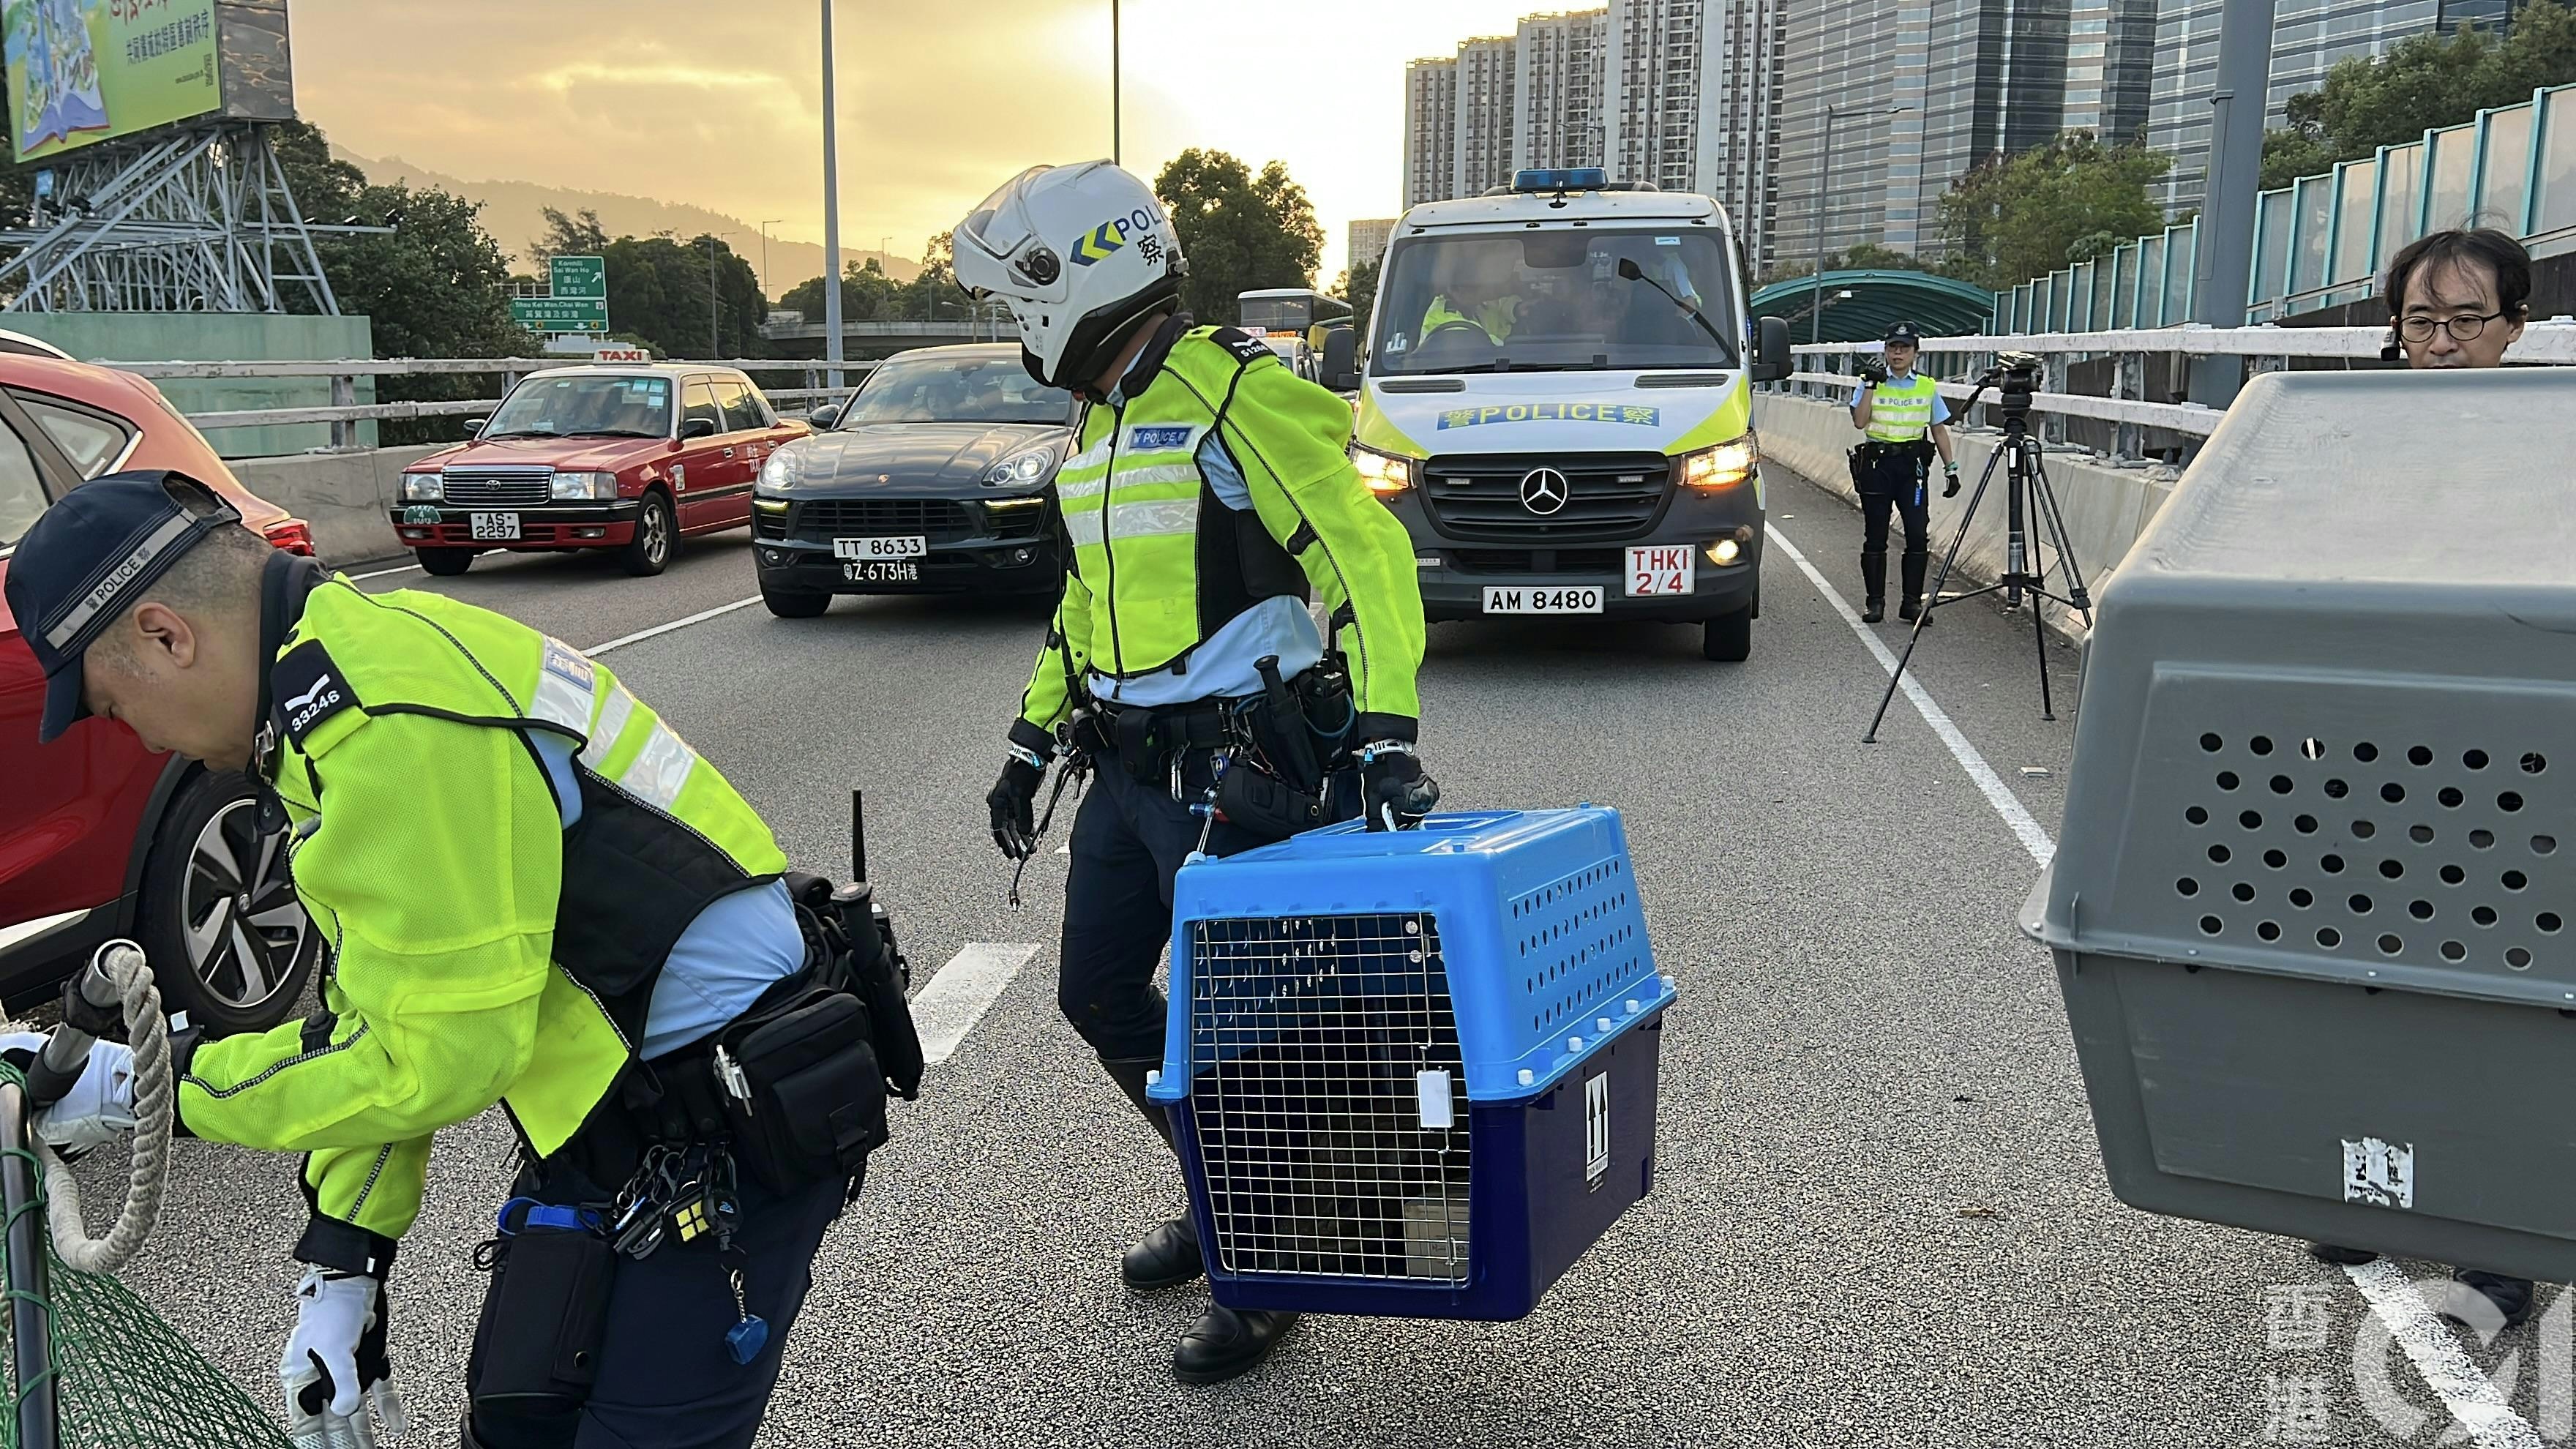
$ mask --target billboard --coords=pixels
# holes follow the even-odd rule
[[[218,62],[218,0],[0,0],[0,27],[5,27],[6,78],[10,105],[10,137],[18,159],[30,161],[224,109]]]

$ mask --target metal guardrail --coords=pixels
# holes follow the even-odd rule
[[[157,380],[330,378],[334,402],[330,405],[195,412],[186,415],[200,430],[302,424],[330,424],[334,449],[355,446],[357,423],[489,413],[502,398],[357,403],[355,382],[360,376],[499,375],[505,393],[529,372],[585,364],[585,358],[566,356],[532,358],[264,360],[256,361],[111,361],[98,364]],[[820,359],[728,359],[714,362],[667,358],[667,366],[732,368],[748,374],[786,372],[803,374],[807,387],[760,390],[774,405],[841,401],[857,389],[851,385],[835,389],[819,384],[832,367]],[[837,370],[863,378],[876,364],[872,361],[844,361]]]
[[[2050,442],[2065,442],[2063,419],[2078,418],[2114,424],[2114,458],[2140,458],[2141,429],[2159,429],[2197,439],[2212,433],[2225,412],[2195,402],[2151,402],[2145,398],[2145,359],[2151,356],[2236,356],[2252,359],[2257,371],[2286,369],[2291,359],[2379,361],[2388,335],[2384,327],[2283,327],[2215,328],[2196,324],[2176,327],[2040,334],[1973,335],[1925,338],[1922,369],[1935,377],[1981,374],[2000,350],[2038,353],[2044,360],[2041,390],[2033,396],[2033,411],[2050,420],[2041,430]],[[1794,357],[1840,365],[1839,371],[1799,370],[1781,385],[1803,395],[1847,402],[1852,381],[1849,358],[1878,352],[1878,343],[1794,344]],[[2555,318],[2532,323],[2505,358],[2508,363],[2576,366],[2576,320]],[[2069,391],[2070,362],[2111,359],[2114,396]],[[1937,387],[1946,399],[1963,399],[1974,389],[1968,381],[1943,381]]]

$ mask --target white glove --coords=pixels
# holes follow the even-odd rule
[[[136,1127],[132,1052],[125,1044],[102,1040],[93,1043],[87,1066],[64,1097],[38,1114],[33,1125],[37,1136],[59,1150],[85,1150],[97,1147]]]
[[[376,1278],[309,1266],[297,1288],[299,1320],[282,1353],[278,1372],[286,1399],[289,1439],[296,1449],[374,1449],[378,1442],[375,1420],[381,1417],[386,1435],[399,1437],[408,1427],[407,1410],[384,1369],[384,1346],[379,1332],[382,1308],[381,1286]],[[376,1360],[379,1376],[363,1382],[359,1362],[362,1356]]]

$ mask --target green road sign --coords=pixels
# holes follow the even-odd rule
[[[592,299],[605,302],[606,295],[604,258],[597,256],[557,256],[550,260],[550,292],[555,299]]]
[[[512,298],[511,308],[514,321],[531,331],[541,333],[605,333],[608,329],[607,304],[603,299],[555,297]]]

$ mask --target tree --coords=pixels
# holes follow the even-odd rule
[[[953,232],[943,230],[925,241],[920,270],[912,282],[903,285],[901,304],[904,319],[925,321],[964,316],[971,303],[957,284],[953,263]]]
[[[2427,130],[2473,121],[2477,110],[2525,103],[2537,88],[2576,81],[2576,6],[2565,0],[2530,0],[2503,34],[2475,28],[2413,36],[2374,58],[2350,58],[2333,67],[2320,89],[2291,97],[2285,108],[2286,125],[2266,135],[2261,185],[2267,190],[2285,186],[2301,176],[2326,173],[2338,162],[2372,156],[2379,147],[2415,141]]]
[[[1367,336],[1382,267],[1382,258],[1347,267],[1334,284],[1333,292],[1347,302],[1351,308],[1353,325],[1362,339]]]
[[[548,207],[542,210],[547,226],[546,233],[533,244],[532,250],[540,261],[557,256],[584,256],[603,255],[611,243],[595,210],[585,209],[573,218],[554,208]]]
[[[1278,161],[1268,162],[1256,177],[1241,160],[1225,152],[1192,148],[1181,153],[1156,177],[1155,190],[1169,212],[1190,270],[1181,290],[1185,308],[1203,320],[1232,320],[1240,292],[1262,288],[1311,286],[1324,237],[1307,194]]]
[[[610,322],[617,333],[641,340],[664,355],[687,357],[754,355],[760,346],[758,329],[768,309],[753,267],[719,238],[703,235],[684,243],[670,236],[618,238],[598,247],[606,268]],[[595,239],[575,230],[569,237],[586,245]],[[559,238],[550,216],[550,242]]]
[[[905,320],[903,305],[904,289],[885,275],[878,259],[872,255],[861,261],[845,261],[841,284],[843,320],[847,321]],[[820,323],[826,318],[826,297],[823,278],[817,276],[799,284],[781,297],[780,306],[801,312],[807,322]]]
[[[2102,232],[2124,239],[2162,228],[2165,218],[2148,196],[2148,185],[2170,168],[2171,158],[2136,145],[2105,146],[2088,131],[2070,131],[2011,158],[1991,157],[1960,177],[1940,199],[1940,230],[1962,277],[1990,288],[2007,287],[2068,265],[2073,248]]]

